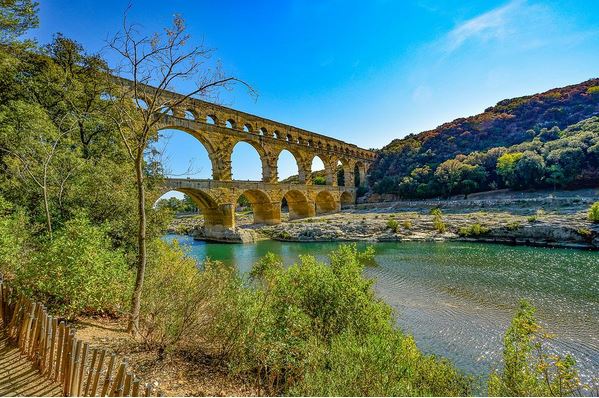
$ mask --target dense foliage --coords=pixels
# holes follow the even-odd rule
[[[46,304],[53,314],[71,318],[83,312],[96,312],[109,311],[117,314],[130,295],[130,272],[122,252],[114,249],[107,235],[107,227],[92,226],[84,216],[80,215],[68,221],[55,235],[53,239],[42,242],[33,255],[23,266],[16,275],[16,285],[28,295]]]
[[[51,312],[73,318],[81,312],[98,311],[121,312],[123,297],[130,292],[130,268],[134,265],[136,208],[135,174],[120,138],[123,128],[115,123],[116,105],[110,98],[117,92],[110,79],[108,66],[98,55],[86,53],[77,42],[56,34],[51,44],[42,46],[30,41],[19,41],[19,35],[37,23],[36,4],[28,0],[0,1],[0,22],[3,31],[0,50],[0,270],[7,278],[14,278],[17,286],[44,301]],[[166,220],[162,211],[149,209],[151,237],[162,233]],[[153,202],[155,179],[148,177],[148,202]],[[146,171],[149,177],[159,177],[149,162]]]
[[[395,140],[381,150],[370,172],[370,186],[376,193],[393,193],[405,198],[417,198],[466,194],[477,191],[507,187],[518,189],[531,186],[561,186],[571,188],[597,183],[597,118],[591,118],[599,113],[599,79],[593,79],[582,83],[530,96],[501,101],[481,114],[447,123],[433,130]],[[526,152],[516,169],[516,155],[503,159],[498,169],[498,159],[507,152]],[[587,123],[576,124],[591,117]]]
[[[181,213],[187,213],[198,212],[198,208],[194,201],[188,195],[184,195],[182,199],[176,197],[164,198],[157,201],[155,207],[159,209],[167,209],[172,212],[176,214]]]
[[[199,345],[212,347],[228,361],[234,372],[255,375],[267,393],[288,393],[299,395],[462,395],[469,393],[471,382],[447,361],[422,354],[412,339],[395,328],[390,306],[374,296],[373,281],[362,276],[364,264],[372,260],[373,251],[358,252],[355,246],[343,245],[330,254],[330,264],[323,263],[310,256],[303,256],[299,263],[286,268],[276,256],[269,254],[255,265],[249,283],[244,283],[235,270],[222,264],[209,261],[199,270],[187,259],[177,258],[181,252],[176,246],[169,249],[170,254],[149,266],[146,299],[144,323],[150,322],[152,333],[148,335],[150,344],[157,344],[163,348],[192,350]],[[167,303],[164,299],[165,292],[171,298]]]
[[[427,165],[413,169],[408,175],[398,180],[393,177],[387,177],[375,185],[375,191],[395,193],[404,198],[422,198],[438,196],[448,196],[502,188],[520,189],[543,188],[575,188],[599,186],[599,117],[595,116],[570,126],[563,130],[555,127],[549,130],[544,129],[531,140],[509,147],[497,147],[484,151],[478,151],[465,155],[461,155],[443,162],[434,169]]]

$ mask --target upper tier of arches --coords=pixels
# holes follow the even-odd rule
[[[278,160],[284,151],[290,152],[293,156],[297,165],[297,178],[293,182],[301,184],[312,184],[312,166],[316,159],[320,160],[324,166],[326,185],[336,186],[338,184],[337,171],[338,164],[342,164],[344,187],[356,187],[355,181],[359,181],[359,185],[364,185],[366,181],[367,168],[370,162],[351,156],[342,156],[324,151],[310,150],[286,144],[273,139],[268,141],[263,135],[258,134],[237,132],[232,134],[225,134],[214,126],[193,124],[182,118],[168,117],[159,125],[159,130],[180,130],[193,136],[203,145],[207,152],[212,166],[212,179],[224,181],[233,180],[232,159],[233,150],[238,143],[243,142],[254,148],[260,160],[261,168],[261,181],[268,183],[276,183],[278,179]]]

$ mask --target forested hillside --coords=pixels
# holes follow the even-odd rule
[[[596,185],[597,159],[597,119],[588,119],[599,114],[599,79],[592,79],[582,83],[552,90],[539,94],[502,101],[478,115],[454,120],[433,130],[395,140],[381,150],[370,172],[370,184],[375,193],[391,193],[407,198],[442,196],[508,187],[514,188],[556,186],[567,188]],[[519,169],[523,173],[533,162],[537,170],[522,181],[512,170]],[[567,128],[586,119],[590,120],[575,127]]]

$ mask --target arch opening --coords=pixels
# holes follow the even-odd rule
[[[321,191],[316,195],[315,202],[315,209],[317,215],[331,213],[337,211],[337,205],[335,199],[331,193],[327,191]]]
[[[234,145],[231,155],[231,163],[232,179],[237,180],[263,181],[264,173],[263,156],[260,155],[262,151],[251,143],[244,141],[239,141]]]
[[[246,132],[251,133],[252,131],[252,126],[248,123],[247,123],[243,125],[243,131]]]
[[[317,154],[312,160],[311,167],[311,171],[312,183],[315,185],[332,185],[326,169],[324,161]]]
[[[352,195],[348,192],[346,191],[342,193],[340,199],[341,209],[346,208],[354,204],[354,201]]]
[[[363,163],[358,161],[355,165],[354,170],[354,186],[357,187],[364,185],[365,181],[364,165],[362,164]]]
[[[281,212],[288,212],[288,219],[291,220],[312,217],[315,215],[315,210],[314,206],[307,198],[303,193],[297,190],[291,190],[286,192],[281,203]]]
[[[216,116],[212,115],[207,115],[206,118],[206,123],[211,125],[215,125],[217,124],[217,120]]]
[[[147,102],[142,98],[133,98],[133,101],[135,105],[139,108],[146,110],[150,107],[149,106]]]
[[[236,128],[236,124],[234,120],[230,119],[227,119],[225,123],[225,127],[228,128],[234,129]]]
[[[180,200],[184,200],[185,196],[190,199],[186,200],[192,202],[195,206],[197,210],[195,216],[201,216],[203,219],[203,225],[206,227],[216,226],[231,227],[234,225],[232,218],[223,208],[219,207],[216,201],[207,193],[199,189],[183,188],[174,188],[163,195],[156,201],[155,206],[157,206],[163,200],[169,201],[170,199],[174,197]],[[192,213],[186,216],[194,216]]]
[[[198,215],[200,210],[196,202],[187,194],[174,190],[172,190],[165,193],[154,203],[153,207],[159,210],[167,210],[172,212],[177,218],[188,217]]]
[[[279,154],[277,158],[277,162],[278,180],[279,182],[295,184],[302,183],[305,181],[305,177],[301,171],[298,160],[294,154],[288,150],[284,149]]]
[[[164,175],[168,178],[182,178],[209,179],[213,177],[213,173],[216,168],[215,161],[213,157],[214,152],[209,142],[198,132],[191,130],[189,131],[173,127],[166,127],[158,131],[158,139],[151,145],[149,153],[156,157],[162,166]]]
[[[188,120],[196,120],[196,118],[194,114],[191,110],[186,110],[184,113],[184,118]]]
[[[241,225],[250,223],[257,224],[265,224],[270,225],[280,223],[280,207],[273,204],[271,198],[264,191],[256,189],[244,191],[238,198],[236,202],[236,223]]]

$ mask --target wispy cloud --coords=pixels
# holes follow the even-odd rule
[[[513,24],[513,18],[523,14],[524,8],[528,7],[525,0],[512,0],[506,4],[465,21],[460,24],[447,34],[442,43],[443,50],[449,53],[454,51],[460,47],[467,41],[473,39],[483,40],[500,39],[514,33]]]

